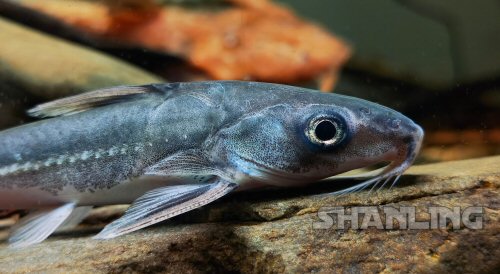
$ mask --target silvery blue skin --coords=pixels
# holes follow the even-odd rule
[[[37,209],[35,213],[27,215],[13,231],[9,240],[13,247],[25,246],[42,241],[59,227],[80,221],[93,205],[133,203],[123,217],[110,224],[94,238],[105,239],[125,234],[209,203],[232,191],[265,186],[278,186],[283,187],[307,184],[344,172],[382,162],[391,162],[378,176],[343,191],[343,193],[359,190],[399,176],[411,165],[419,150],[423,137],[423,130],[411,120],[392,109],[360,99],[341,95],[321,93],[297,87],[264,83],[231,81],[154,84],[141,86],[119,87],[96,91],[43,104],[30,111],[33,116],[49,118],[0,132],[0,209]]]

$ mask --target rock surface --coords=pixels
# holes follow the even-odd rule
[[[310,195],[334,190],[331,183],[301,189],[275,190],[236,194],[212,205],[156,226],[107,241],[97,241],[89,238],[102,227],[101,221],[121,213],[124,207],[99,208],[88,218],[85,224],[72,231],[57,234],[41,244],[26,249],[8,249],[4,244],[0,245],[0,267],[2,273],[42,272],[47,273],[90,273],[157,272],[164,273],[241,272],[245,273],[306,272],[331,273],[335,272],[364,273],[382,272],[443,273],[465,272],[470,273],[492,273],[500,267],[500,218],[500,156],[486,158],[417,166],[410,169],[395,188],[370,193],[366,191],[339,197],[331,196],[320,198]],[[428,206],[461,207],[480,206],[484,208],[483,228],[476,230],[463,227],[455,231],[450,225],[445,229],[417,230],[380,230],[373,228],[362,230],[313,229],[313,223],[318,221],[318,210],[323,207],[342,206],[415,206],[417,213],[417,221],[428,220]]]

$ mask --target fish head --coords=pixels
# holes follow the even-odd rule
[[[222,155],[224,161],[247,178],[273,185],[286,185],[307,183],[329,177],[351,170],[382,163],[389,163],[378,178],[389,178],[402,173],[412,164],[420,148],[423,137],[423,129],[408,118],[394,110],[365,100],[341,95],[309,92],[310,93],[299,93],[294,97],[288,97],[278,104],[271,104],[244,116],[232,125],[220,131],[217,142],[217,154]]]

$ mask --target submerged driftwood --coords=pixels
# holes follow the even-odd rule
[[[103,226],[99,222],[114,214],[120,214],[124,207],[99,208],[87,219],[87,223],[72,231],[61,233],[36,246],[23,249],[7,249],[4,243],[0,247],[0,265],[2,273],[41,272],[76,273],[102,273],[141,272],[192,273],[229,271],[236,272],[318,272],[323,273],[342,272],[365,273],[378,272],[449,273],[458,272],[479,273],[492,272],[500,267],[500,236],[499,212],[500,208],[500,156],[480,159],[415,166],[408,171],[397,187],[368,194],[368,191],[339,197],[318,198],[310,195],[302,196],[332,189],[330,185],[283,191],[266,191],[235,195],[215,204],[159,225],[107,241],[97,241],[89,238]],[[416,206],[418,220],[425,220],[429,218],[425,213],[429,206],[461,207],[480,206],[484,208],[484,229],[474,230],[463,227],[459,229],[405,230],[378,230],[374,228],[359,230],[313,229],[313,222],[318,221],[317,212],[322,207],[360,205]]]

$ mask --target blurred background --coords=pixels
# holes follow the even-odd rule
[[[0,0],[0,130],[30,121],[24,111],[40,102],[108,86],[162,82],[232,79],[283,83],[354,96],[377,102],[400,111],[422,125],[426,132],[425,145],[418,161],[422,163],[469,158],[500,154],[500,27],[500,2],[493,0],[470,1],[466,0],[383,0],[373,1],[351,0],[317,1],[285,0],[278,1],[256,0]]]

